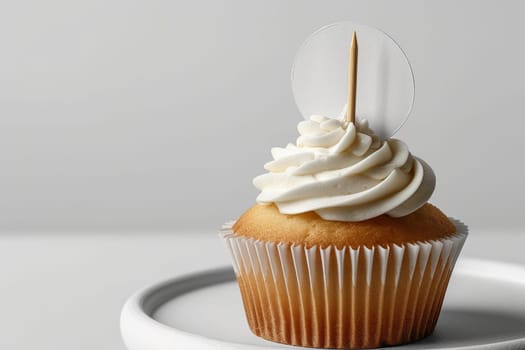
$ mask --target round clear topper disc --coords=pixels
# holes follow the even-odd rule
[[[398,44],[384,32],[375,28],[350,22],[339,22],[324,27],[313,33],[302,46],[296,56],[292,70],[292,88],[298,108],[305,119],[317,113],[329,117],[342,117],[345,109],[347,98],[349,50],[353,32],[356,32],[358,47],[358,63],[356,97],[356,120],[367,119],[373,131],[383,139],[389,138],[403,125],[411,111],[414,100],[415,89],[413,73],[408,59]]]

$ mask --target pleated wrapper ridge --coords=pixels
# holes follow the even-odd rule
[[[322,348],[372,348],[413,342],[431,334],[436,325],[450,277],[457,259],[468,234],[468,228],[458,220],[451,219],[456,227],[456,233],[441,239],[401,244],[392,244],[372,246],[342,247],[330,246],[324,247],[263,241],[236,235],[232,230],[233,221],[224,225],[220,235],[224,240],[230,252],[249,326],[254,334],[268,340],[291,345]]]

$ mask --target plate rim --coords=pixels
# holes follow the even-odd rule
[[[146,339],[155,339],[154,343],[161,348],[172,348],[174,344],[191,346],[195,349],[200,349],[204,346],[220,349],[242,349],[263,350],[271,347],[225,341],[186,331],[167,325],[157,320],[152,316],[159,307],[168,301],[173,299],[174,292],[166,293],[167,289],[177,287],[183,291],[175,294],[175,298],[188,292],[211,286],[234,281],[235,275],[231,266],[223,266],[221,267],[197,271],[157,282],[138,290],[127,299],[122,309],[120,317],[120,330],[122,339],[129,350],[136,350],[150,348],[152,343]],[[473,276],[518,284],[525,287],[525,265],[497,260],[467,257],[460,258],[461,263],[456,265],[455,271],[466,271]],[[449,350],[465,350],[478,349],[482,350],[503,349],[518,349],[525,345],[525,336],[523,338],[493,342],[481,345],[471,345],[449,348]],[[502,274],[503,269],[506,273]]]

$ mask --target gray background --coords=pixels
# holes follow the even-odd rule
[[[0,11],[0,231],[169,231],[179,229],[216,229],[223,221],[235,217],[253,203],[257,193],[250,180],[262,171],[272,146],[283,145],[296,137],[295,124],[301,119],[291,94],[289,75],[294,55],[303,40],[319,26],[348,18],[384,29],[398,41],[410,58],[416,77],[416,102],[411,119],[396,136],[406,141],[413,152],[433,165],[439,180],[432,200],[448,214],[462,219],[473,227],[520,228],[524,196],[522,154],[525,147],[523,110],[525,67],[523,6],[521,1],[233,1],[29,1],[2,3]]]

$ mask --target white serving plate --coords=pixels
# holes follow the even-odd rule
[[[140,291],[128,299],[121,313],[121,331],[124,342],[129,350],[158,350],[257,349],[279,348],[299,349],[266,341],[253,335],[247,326],[239,292],[231,268],[222,268],[161,282]],[[492,261],[460,258],[458,262],[448,289],[440,319],[433,335],[419,342],[393,348],[412,349],[525,349],[525,266]]]

